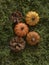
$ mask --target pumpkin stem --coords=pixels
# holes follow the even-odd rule
[[[34,42],[35,40],[34,36],[31,40]]]

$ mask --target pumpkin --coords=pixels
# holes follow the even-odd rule
[[[27,34],[27,35],[26,39],[28,43],[28,44],[33,45],[37,45],[35,44],[39,43],[40,39],[40,35],[36,32],[34,31],[30,32]]]
[[[26,36],[29,30],[27,25],[24,23],[18,23],[16,26],[15,24],[14,31],[16,35],[21,37]]]
[[[33,11],[29,11],[26,15],[26,18],[25,19],[27,24],[31,26],[32,26],[36,25],[39,21],[39,17],[38,13]]]

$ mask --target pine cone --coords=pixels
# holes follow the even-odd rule
[[[23,50],[25,47],[25,43],[24,39],[23,39],[19,37],[15,37],[11,39],[13,40],[10,41],[10,46],[11,50],[15,51],[16,52]]]
[[[17,11],[15,13],[14,11],[11,15],[11,18],[15,24],[15,21],[17,23],[21,22],[22,18],[22,16],[21,12]]]

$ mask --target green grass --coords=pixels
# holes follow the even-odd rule
[[[0,65],[49,65],[49,0],[0,0]],[[32,27],[30,27],[30,30],[32,30],[36,31],[40,34],[41,38],[41,40],[39,44],[37,44],[39,45],[34,47],[33,45],[32,47],[27,44],[25,49],[22,51],[18,53],[16,53],[10,52],[9,43],[9,39],[10,41],[11,37],[15,36],[14,35],[13,31],[12,26],[13,23],[11,22],[9,18],[11,13],[15,11],[17,10],[21,11],[25,19],[25,16],[27,12],[32,10],[33,11],[37,11],[38,12],[40,17],[40,21],[36,26]]]

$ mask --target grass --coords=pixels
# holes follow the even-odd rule
[[[49,65],[49,0],[0,0],[0,65]],[[30,30],[32,30],[36,31],[40,34],[41,38],[41,40],[39,44],[37,44],[39,45],[34,47],[34,46],[31,47],[27,44],[25,49],[22,51],[18,53],[14,53],[10,51],[9,44],[9,39],[10,41],[11,37],[15,36],[14,35],[12,27],[12,23],[13,24],[10,20],[9,18],[11,13],[15,11],[17,10],[21,11],[25,19],[25,16],[27,12],[32,10],[33,11],[37,11],[38,12],[40,17],[40,21],[36,26],[32,27],[30,27]]]

